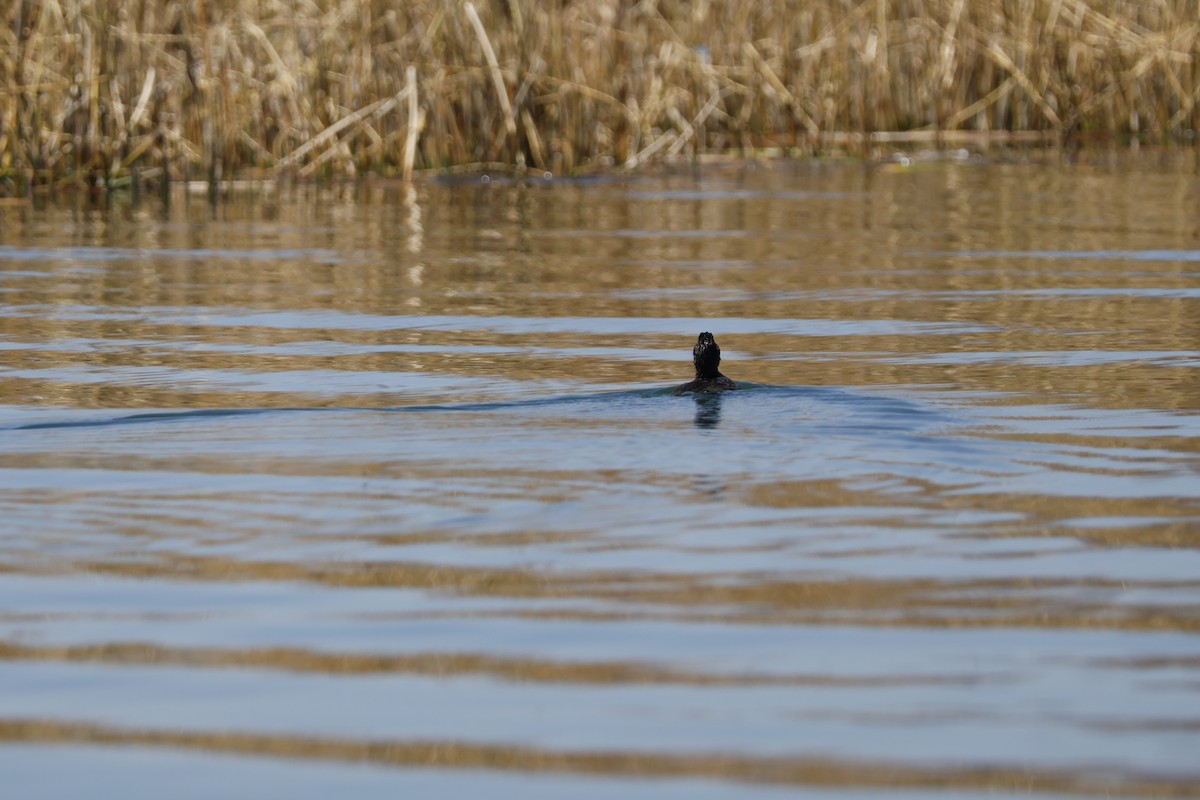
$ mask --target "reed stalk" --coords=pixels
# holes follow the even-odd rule
[[[494,163],[564,173],[639,166],[659,158],[754,152],[763,148],[812,153],[886,132],[982,137],[997,132],[1044,136],[1048,140],[1193,140],[1200,123],[1200,3],[1196,0],[830,0],[657,0],[413,0],[402,4],[381,0],[11,0],[0,11],[0,190],[19,191],[30,185],[85,184],[206,174],[212,181],[248,174],[387,175]]]

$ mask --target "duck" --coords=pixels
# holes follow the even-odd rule
[[[693,349],[693,361],[695,369],[695,379],[675,388],[673,394],[680,395],[687,393],[707,394],[739,389],[737,384],[719,371],[718,367],[721,359],[720,348],[711,332],[701,332]]]

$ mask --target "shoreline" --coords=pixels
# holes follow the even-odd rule
[[[75,195],[157,197],[169,201],[169,195],[205,196],[215,204],[224,196],[248,192],[277,192],[292,187],[405,186],[435,183],[508,185],[518,183],[534,186],[597,180],[618,180],[753,169],[792,169],[861,166],[885,169],[907,169],[994,164],[1056,163],[1062,165],[1135,167],[1143,160],[1183,159],[1187,170],[1200,174],[1200,148],[1188,142],[1147,145],[1136,142],[1070,146],[1048,141],[1049,137],[1031,134],[946,137],[941,143],[925,132],[880,133],[872,142],[878,149],[868,157],[842,151],[816,156],[767,147],[746,155],[735,153],[706,153],[696,157],[660,158],[634,168],[602,166],[568,175],[555,175],[547,171],[495,162],[416,170],[408,177],[384,173],[298,177],[294,172],[246,168],[240,176],[210,180],[183,176],[163,182],[161,169],[153,168],[133,176],[90,182],[67,178],[52,184],[27,185],[24,192],[12,192],[0,183],[0,204],[11,205],[38,198]],[[857,134],[848,134],[846,140],[858,138]]]

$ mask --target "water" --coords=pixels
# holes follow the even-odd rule
[[[0,772],[14,797],[324,797],[336,794],[489,797],[870,797],[888,788],[918,795],[1200,795],[1200,238],[1195,156],[1187,154],[1075,163],[922,163],[910,168],[769,164],[674,175],[570,182],[445,181],[407,190],[396,185],[246,190],[214,209],[180,192],[168,210],[123,199],[0,205]],[[714,332],[739,392],[704,398],[670,394],[690,376],[690,348],[701,329]]]

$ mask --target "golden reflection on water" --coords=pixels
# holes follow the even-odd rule
[[[858,787],[894,790],[935,789],[979,790],[1027,793],[1031,791],[1107,797],[1115,790],[1127,796],[1195,796],[1186,786],[1142,776],[1114,782],[1111,778],[1031,768],[1018,770],[988,767],[947,770],[923,769],[888,763],[872,764],[824,759],[740,757],[736,755],[696,756],[635,753],[576,753],[439,741],[355,741],[282,736],[113,729],[95,725],[23,720],[0,722],[0,741],[37,742],[52,744],[79,743],[129,747],[146,746],[229,753],[269,758],[333,760],[350,764],[380,764],[399,767],[428,767],[635,777],[643,779],[695,778],[800,787]]]
[[[1079,731],[1177,732],[1180,751],[1195,741],[1196,715],[1172,717],[1156,705],[1162,685],[1194,701],[1200,582],[1172,560],[1196,554],[1198,445],[1200,293],[1195,152],[1160,165],[935,164],[909,170],[776,164],[690,175],[583,182],[272,187],[210,207],[182,197],[167,211],[114,198],[110,208],[45,204],[0,207],[0,403],[9,408],[0,455],[0,513],[10,530],[0,542],[0,574],[26,588],[20,605],[0,605],[0,670],[38,667],[186,670],[325,676],[335,685],[378,674],[582,690],[649,687],[698,693],[672,712],[695,714],[709,691],[829,687],[869,707],[873,691],[919,689],[953,707],[958,689],[997,694],[1045,727],[1012,729],[1072,739]],[[560,749],[523,745],[519,719],[510,742],[210,730],[185,717],[167,728],[134,724],[102,704],[68,719],[0,711],[0,742],[173,748],[274,758],[779,785],[1197,796],[1194,766],[1165,769],[1131,760],[1097,773],[1109,750],[1029,766],[1006,754],[940,759],[936,725],[925,758],[762,749],[709,753],[687,747]],[[229,638],[187,644],[149,627],[107,638],[110,624],[161,623],[189,632],[211,617],[205,605],[171,611],[175,596],[240,588],[298,592],[293,629],[330,613],[351,628],[409,622],[547,626],[538,640],[414,639],[402,654],[358,641],[245,642],[237,625],[257,616],[229,599]],[[1036,652],[997,679],[966,644],[930,669],[853,671],[875,657],[868,645],[807,669],[776,667],[771,658],[819,647],[843,629],[853,636],[995,633],[1005,653]],[[651,658],[617,640],[607,654],[558,655],[559,637],[588,641],[603,624],[764,633],[746,655],[755,666],[716,666],[698,654]],[[698,328],[716,332],[739,396],[674,400],[661,391],[691,377],[688,350]],[[141,610],[91,609],[87,590],[111,582],[144,599]],[[887,729],[886,715],[925,715],[920,698],[900,711],[846,711],[865,742]],[[1128,703],[1084,716],[1089,678]],[[327,594],[377,597],[366,609],[332,613]],[[1077,655],[1071,647],[1096,632],[1113,636],[1111,650]],[[1037,681],[1066,663],[1069,689],[1041,690]],[[964,713],[970,732],[1012,720]],[[64,579],[86,598],[71,605],[53,593]],[[512,405],[580,395],[592,405]],[[827,722],[816,713],[785,722],[819,732]],[[255,416],[188,416],[188,409],[222,409]],[[814,387],[847,387],[843,397],[804,393]],[[911,405],[870,405],[916,393]],[[1042,711],[1051,696],[1069,711]]]
[[[672,382],[684,367],[674,359],[628,360],[570,353],[593,340],[590,331],[517,334],[444,325],[389,328],[385,318],[396,315],[605,319],[740,317],[840,321],[875,319],[961,326],[932,334],[811,333],[803,337],[734,332],[724,337],[741,377],[763,383],[836,385],[949,383],[967,388],[1046,395],[1080,394],[1101,407],[1196,408],[1196,370],[1168,356],[1191,349],[1199,323],[1194,295],[1170,296],[1195,290],[1195,261],[1020,257],[1020,251],[1194,251],[1200,206],[1194,181],[1156,172],[1055,170],[1013,166],[948,168],[904,173],[832,169],[799,175],[817,191],[763,192],[759,176],[734,175],[728,198],[628,182],[558,189],[533,186],[482,192],[459,186],[309,190],[220,206],[215,220],[201,221],[208,208],[187,206],[187,223],[156,223],[150,209],[76,211],[72,246],[86,249],[36,262],[38,272],[6,279],[9,303],[30,311],[0,317],[0,334],[28,343],[29,349],[5,354],[9,369],[52,370],[57,367],[220,369],[262,373],[325,368],[369,372],[409,368],[471,377],[556,378],[600,382]],[[280,404],[269,392],[181,387],[169,380],[119,380],[99,385],[30,377],[3,381],[0,397],[19,402],[32,395],[78,407],[270,406]],[[42,210],[5,208],[8,242],[45,242]],[[612,332],[608,346],[681,351],[679,335]],[[325,313],[295,329],[284,316],[266,327],[221,313]],[[356,354],[327,356],[301,349],[309,341],[359,346]],[[513,348],[481,358],[438,349],[485,345]],[[358,393],[317,398],[300,394],[301,404],[350,404]],[[1087,363],[1088,352],[1126,353],[1126,361]],[[293,355],[256,351],[278,345],[301,345]],[[426,347],[432,352],[371,351],[372,347]],[[1051,354],[1045,366],[1031,365],[1023,354]],[[999,250],[1008,256],[957,257]],[[75,340],[79,347],[38,347]]]
[[[1195,605],[1115,604],[1112,597],[1121,592],[1199,588],[1196,581],[1162,580],[1137,581],[1083,578],[927,579],[805,579],[725,573],[685,575],[671,572],[575,572],[558,576],[534,569],[471,567],[395,562],[300,563],[258,560],[248,561],[174,554],[160,559],[142,557],[117,561],[60,561],[54,565],[34,564],[18,572],[31,575],[98,574],[130,579],[215,582],[262,581],[302,582],[322,587],[416,589],[465,597],[533,598],[551,601],[583,600],[610,603],[617,611],[571,610],[548,604],[540,610],[506,611],[501,616],[584,621],[640,618],[756,625],[814,625],[848,621],[866,626],[1103,628],[1117,630],[1200,631],[1200,615]],[[613,670],[612,681],[626,672]],[[654,608],[638,612],[643,603]],[[836,675],[821,680],[838,681]]]

